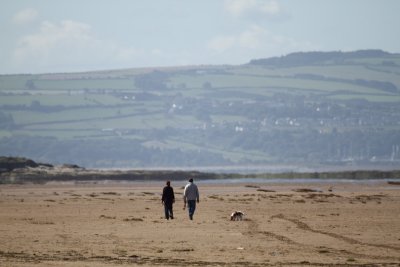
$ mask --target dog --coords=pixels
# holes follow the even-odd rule
[[[240,211],[235,211],[231,213],[231,221],[242,221],[244,218],[244,214],[245,216],[244,212]]]

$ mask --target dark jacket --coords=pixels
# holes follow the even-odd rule
[[[163,188],[162,201],[162,202],[167,203],[173,203],[175,199],[174,194],[173,188],[170,186],[166,186]]]

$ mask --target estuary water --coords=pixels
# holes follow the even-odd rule
[[[234,179],[219,179],[199,180],[195,183],[202,184],[239,184],[243,183],[278,184],[313,184],[317,183],[328,184],[336,183],[345,184],[372,184],[385,183],[396,179],[324,179],[302,178],[293,178],[289,179],[281,178],[277,179],[265,178],[236,178]]]

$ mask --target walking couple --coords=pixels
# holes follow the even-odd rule
[[[194,183],[192,178],[189,178],[189,183],[185,186],[183,195],[184,205],[183,209],[186,209],[186,206],[188,206],[188,211],[190,220],[193,220],[193,216],[196,208],[196,202],[199,203],[199,191],[197,185]],[[175,198],[173,189],[171,185],[170,181],[167,181],[165,186],[163,190],[162,198],[162,202],[164,205],[165,217],[168,221],[170,218],[173,219],[173,203],[175,203]]]

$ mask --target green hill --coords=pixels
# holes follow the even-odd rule
[[[76,73],[64,73],[29,75],[0,75],[0,153],[4,156],[25,156],[37,161],[58,164],[66,162],[88,167],[176,167],[268,165],[325,166],[361,165],[398,166],[400,155],[400,54],[393,54],[378,50],[367,50],[350,52],[300,52],[281,57],[251,60],[248,64],[233,66],[199,66],[131,69]]]

